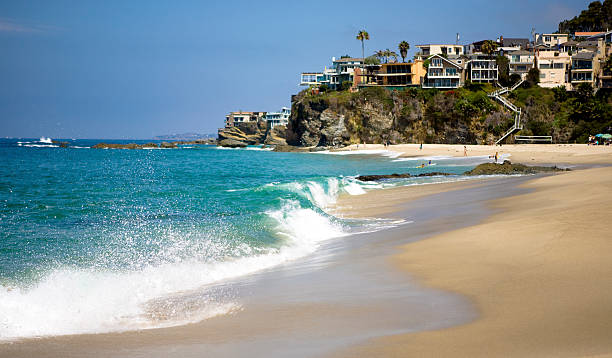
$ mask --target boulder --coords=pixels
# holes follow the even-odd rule
[[[247,143],[232,139],[223,139],[218,142],[218,145],[223,147],[236,148],[243,148],[247,147]]]
[[[502,163],[504,164],[490,163],[484,163],[477,166],[473,169],[464,173],[464,175],[500,175],[523,174],[532,174],[550,172],[568,171],[571,169],[563,169],[555,167],[533,166],[529,166],[521,164],[513,164],[507,160]]]
[[[177,144],[173,142],[162,142],[160,145],[161,148],[177,148]]]

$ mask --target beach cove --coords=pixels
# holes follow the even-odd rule
[[[365,195],[341,195],[332,211],[340,216],[384,218],[396,223],[385,230],[355,234],[348,238],[326,243],[318,253],[245,278],[227,281],[208,290],[208,296],[240,298],[241,307],[229,314],[182,326],[129,332],[80,335],[21,340],[0,346],[1,356],[166,356],[171,353],[186,356],[246,356],[257,354],[276,356],[359,356],[453,355],[457,355],[455,337],[450,334],[448,346],[426,340],[429,334],[442,341],[446,334],[485,322],[491,315],[481,301],[482,293],[466,291],[470,277],[482,281],[474,269],[460,277],[460,284],[453,285],[455,277],[443,279],[445,274],[459,272],[470,267],[464,262],[455,262],[451,259],[482,257],[481,252],[470,253],[471,245],[442,245],[416,252],[412,249],[459,231],[474,230],[501,216],[509,220],[507,212],[514,210],[513,206],[498,204],[540,193],[549,199],[551,191],[561,193],[565,186],[573,185],[573,195],[585,185],[595,194],[608,185],[610,176],[609,168],[598,168],[542,177],[499,177],[461,182],[419,185],[368,191]],[[160,301],[160,305],[178,305],[202,299],[197,290]],[[482,351],[483,355],[525,355],[526,351],[505,350],[502,344],[498,351]],[[465,339],[466,356],[475,355],[483,341],[470,342]],[[593,261],[599,271],[590,271],[596,279],[605,277],[606,265]],[[562,278],[558,282],[572,283],[579,277],[587,283],[593,280],[578,273],[567,281]],[[530,210],[545,210],[532,201],[521,199]],[[542,147],[544,153],[529,153],[546,163],[547,149]],[[489,340],[496,340],[500,333],[485,326],[484,331],[492,331]],[[581,200],[592,202],[594,195],[585,190]],[[499,242],[488,250],[497,251],[507,243]],[[584,163],[555,161],[554,164],[579,165]],[[602,205],[599,214],[609,213],[609,206]],[[605,253],[605,241],[596,250]],[[546,206],[548,202],[539,198],[534,201]],[[582,183],[584,176],[598,179]],[[448,351],[429,352],[446,346]],[[598,220],[599,216],[590,214],[587,219]],[[596,153],[609,161],[609,154]],[[592,227],[601,231],[599,220]],[[524,220],[518,213],[512,220]],[[528,228],[540,225],[532,220]],[[580,267],[591,267],[588,263],[580,262]],[[568,176],[571,181],[555,182]],[[490,293],[484,282],[486,298]],[[571,215],[566,220],[571,223],[575,216]],[[483,153],[495,147],[482,148]],[[398,256],[398,245],[404,245]],[[530,267],[528,260],[520,264]],[[545,354],[546,345],[538,354]],[[506,267],[501,258],[498,265]],[[599,353],[607,348],[602,344]],[[499,304],[506,311],[507,304]],[[515,343],[509,347],[521,347]]]

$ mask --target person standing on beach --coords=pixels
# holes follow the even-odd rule
[[[496,152],[495,155],[494,160],[495,158],[495,163],[497,163],[498,159],[498,152]]]
[[[421,143],[420,146],[420,150],[424,149],[423,148],[423,143]]]
[[[464,157],[468,156],[467,155],[467,149],[465,145],[464,146]]]

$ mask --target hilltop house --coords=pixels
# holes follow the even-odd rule
[[[457,88],[463,86],[464,80],[464,67],[460,64],[453,60],[446,58],[439,54],[430,56],[427,60],[429,61],[426,76],[422,85],[423,88],[437,88],[446,89]]]
[[[571,65],[571,83],[573,88],[576,89],[581,83],[588,83],[595,87],[597,78],[600,68],[600,61],[597,53],[592,51],[581,51],[571,57],[572,64]]]
[[[569,91],[571,88],[569,77],[569,71],[571,64],[571,59],[570,52],[549,50],[545,51],[537,51],[536,56],[537,67],[540,73],[540,79],[539,86],[547,88],[564,87]]]
[[[266,120],[268,124],[268,128],[273,128],[279,125],[287,125],[291,113],[291,109],[283,106],[279,112],[267,112],[265,116],[265,120]]]
[[[355,69],[355,79],[354,86],[359,88],[377,86],[391,88],[415,86],[420,86],[425,75],[425,71],[423,67],[423,61],[419,60],[409,63],[388,63],[376,65],[365,65],[363,72],[360,68]]]
[[[543,34],[535,33],[535,45],[544,45],[550,47],[555,47],[560,45],[566,42],[568,42],[569,38],[569,34],[562,34],[558,33],[550,34]]]
[[[317,87],[325,84],[332,89],[337,89],[344,82],[348,82],[353,83],[355,70],[357,68],[362,68],[364,64],[363,58],[353,58],[345,56],[337,59],[332,56],[332,64],[331,68],[327,68],[322,72],[301,72],[300,85],[305,86],[315,86]]]
[[[462,56],[464,53],[464,48],[462,45],[444,44],[426,44],[424,45],[419,45],[415,46],[420,50],[415,55],[415,60],[424,60],[428,58],[433,55],[442,55],[447,57],[452,56]]]
[[[520,50],[507,53],[509,61],[509,75],[516,74],[521,75],[521,79],[525,79],[529,70],[533,69],[534,61],[534,53],[530,51]]]
[[[239,111],[237,112],[230,112],[225,118],[225,128],[235,127],[234,126],[239,123],[250,122],[255,122],[259,120],[264,118],[267,112],[247,112]]]

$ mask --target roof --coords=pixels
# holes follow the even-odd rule
[[[453,44],[423,44],[419,45],[416,45],[416,47],[424,47],[437,46],[441,46],[458,47],[463,47],[463,45]]]
[[[475,46],[481,45],[486,41],[491,41],[499,46],[500,44],[501,43],[491,40],[480,40],[482,41],[473,42],[472,45],[477,45]]]
[[[570,40],[566,42],[561,44],[561,46],[571,46],[579,44],[579,42],[572,40]]]
[[[533,52],[529,51],[522,50],[518,50],[516,51],[508,52],[509,55],[533,55]]]
[[[509,47],[518,46],[525,47],[530,43],[529,39],[525,38],[502,38],[501,41],[503,47]]]
[[[586,37],[598,35],[605,33],[606,32],[601,31],[598,31],[594,32],[576,32],[575,31],[574,36],[579,37]]]
[[[334,62],[357,62],[355,61],[363,62],[363,59],[361,58],[352,58],[348,57],[350,58],[338,58],[333,61]]]
[[[578,59],[591,60],[595,57],[596,53],[591,51],[581,51],[583,52],[579,52],[571,57],[573,58],[571,59]]]
[[[452,65],[458,68],[462,69],[463,67],[459,64],[442,56],[439,54],[436,54],[432,55],[427,58],[428,60],[434,57],[438,57],[442,59]]]

